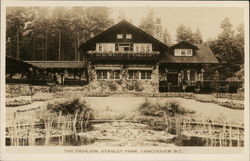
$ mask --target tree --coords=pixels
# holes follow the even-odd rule
[[[226,17],[221,23],[222,33],[220,33],[216,39],[212,40],[208,43],[213,52],[221,64],[216,67],[216,68],[219,72],[221,75],[221,79],[225,79],[234,76],[234,72],[235,73],[240,70],[240,66],[243,64],[244,46],[244,41],[242,41],[242,37],[244,40],[244,34],[242,35],[243,32],[241,27],[239,34],[241,35],[235,35],[235,31],[231,28],[233,27],[231,23],[230,22],[229,18]],[[209,69],[211,70],[215,70],[213,67]]]
[[[165,27],[163,35],[163,42],[166,44],[171,44],[171,40],[172,42],[171,37],[167,29]]]
[[[154,33],[154,11],[152,10],[150,10],[147,16],[143,18],[142,18],[140,23],[139,28],[151,35],[155,34]]]
[[[34,18],[32,13],[31,12],[30,8],[26,7],[8,7],[6,13],[6,40],[8,40],[6,45],[7,55],[9,55],[17,58],[18,59],[22,58],[23,57],[22,50],[24,49],[25,43],[22,41],[24,36],[25,36],[27,25],[30,21]]]
[[[194,43],[199,44],[203,42],[202,40],[202,36],[200,31],[198,27],[195,33],[193,33],[193,39]]]
[[[114,23],[110,17],[110,13],[109,8],[105,7],[29,7],[9,7],[7,10],[7,25],[6,40],[7,54],[25,60],[79,60],[80,56],[78,51],[79,45],[88,39],[110,27]]]
[[[176,36],[176,40],[177,42],[186,41],[192,43],[199,44],[203,42],[202,40],[202,36],[200,31],[198,27],[196,30],[196,32],[193,32],[190,27],[187,27],[182,24],[179,24],[181,25],[177,28],[176,32],[177,32]]]
[[[177,42],[186,41],[192,43],[194,42],[194,33],[193,35],[192,31],[190,27],[187,27],[182,24],[179,24],[181,25],[177,28],[176,32],[177,32],[176,36],[176,40]]]
[[[123,21],[121,20],[126,20],[127,22],[132,23],[132,20],[127,17],[123,9],[119,10],[117,18],[118,22]]]

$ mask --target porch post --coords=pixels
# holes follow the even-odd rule
[[[188,85],[190,85],[190,70],[187,70],[187,73]]]

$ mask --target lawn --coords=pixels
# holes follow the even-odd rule
[[[124,119],[125,118],[129,117],[138,113],[138,107],[145,101],[145,97],[139,97],[128,96],[124,97],[89,97],[85,98],[98,115],[98,117],[102,118],[106,116],[111,113],[116,114],[124,115]],[[223,118],[231,122],[232,121],[236,121],[243,122],[244,120],[244,110],[237,110],[231,109],[212,103],[204,103],[197,101],[193,99],[175,98],[148,98],[148,100],[162,104],[167,101],[175,101],[179,102],[181,106],[188,109],[193,110],[195,111],[197,115],[200,115],[206,118],[216,119],[220,119]]]

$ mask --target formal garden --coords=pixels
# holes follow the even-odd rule
[[[202,94],[182,92],[173,92],[152,94],[146,93],[141,93],[136,91],[125,94],[116,93],[112,91],[108,91],[92,90],[94,85],[78,86],[30,86],[26,84],[6,84],[6,145],[13,146],[50,145],[66,145],[70,146],[74,145],[95,146],[99,145],[110,146],[218,146],[222,147],[233,146],[244,146],[244,97],[243,93],[218,93]]]

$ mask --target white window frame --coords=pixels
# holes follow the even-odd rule
[[[141,78],[141,74],[139,70],[129,70],[128,73],[128,79],[131,80],[136,80],[134,79],[139,80]],[[129,72],[132,72],[132,78],[129,77]],[[138,73],[138,77],[136,78],[137,73]]]
[[[175,49],[174,51],[174,55],[177,56],[193,56],[193,52],[192,49]],[[184,53],[184,54],[181,53],[185,52]]]
[[[152,71],[151,71],[143,70],[145,71],[141,71],[141,78],[140,76],[141,80],[150,80],[152,77]],[[142,78],[142,72],[145,72],[145,78]]]
[[[109,79],[117,80],[121,79],[121,71],[119,70],[115,70],[113,71],[109,71]],[[116,75],[118,72],[118,78],[115,77],[115,73]],[[113,77],[111,79],[111,72],[112,74]]]
[[[152,52],[152,44],[150,43],[134,43],[133,46],[133,51],[135,52]],[[136,46],[137,46],[139,50],[138,51],[136,50]],[[141,49],[144,48],[144,50]],[[148,47],[149,50],[147,50]]]
[[[104,80],[109,79],[109,71],[107,70],[96,70],[97,78],[99,80]],[[104,72],[107,72],[107,78],[104,78]],[[99,71],[101,75],[99,79],[98,77],[98,73]]]
[[[126,34],[126,39],[132,39],[132,34]]]
[[[123,39],[123,34],[117,34],[117,39]]]
[[[105,52],[114,52],[115,50],[115,43],[97,43],[96,46],[96,51]],[[104,51],[105,48],[109,49],[106,51]],[[101,51],[100,49],[101,47]]]

